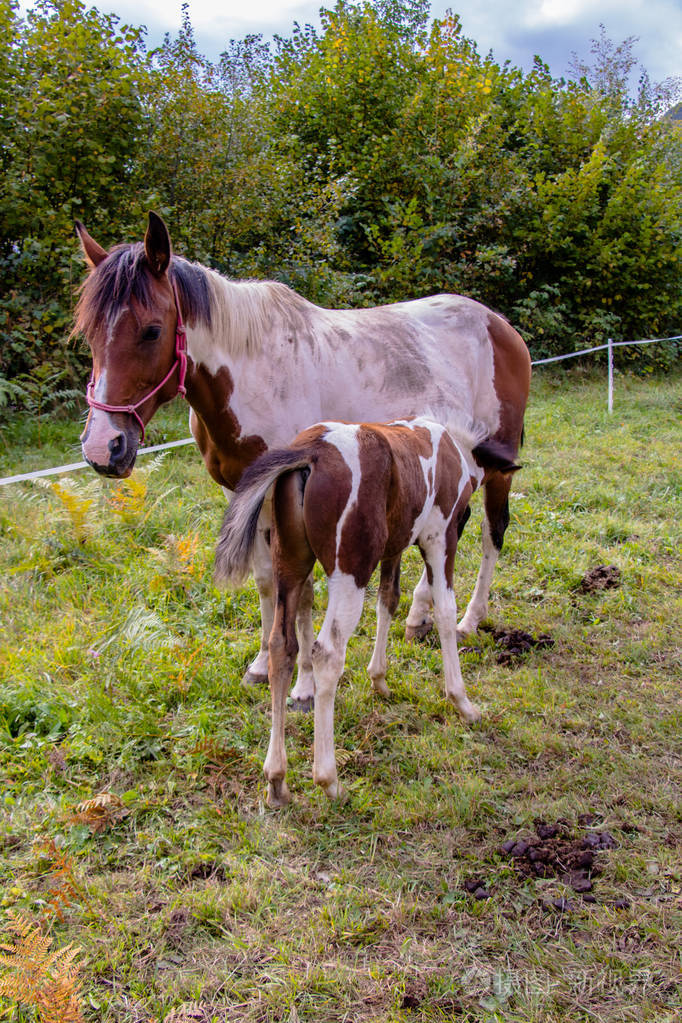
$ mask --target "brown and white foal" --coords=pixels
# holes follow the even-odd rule
[[[268,492],[274,483],[272,545],[276,606],[269,642],[269,675],[272,704],[271,736],[264,769],[268,784],[268,802],[272,807],[287,803],[290,797],[285,779],[287,763],[284,739],[286,701],[298,650],[295,626],[298,603],[315,561],[319,560],[328,578],[328,608],[312,654],[315,685],[313,778],[331,798],[343,796],[336,769],[333,721],[336,686],[343,670],[347,643],[361,617],[365,590],[375,568],[381,562],[375,646],[368,670],[375,690],[386,696],[386,644],[390,622],[398,604],[400,559],[404,548],[417,543],[424,559],[442,649],[446,694],[468,723],[480,719],[480,712],[466,695],[459,664],[456,639],[456,604],[452,586],[454,557],[459,536],[468,517],[470,497],[489,471],[511,472],[518,468],[501,445],[462,432],[452,436],[444,427],[423,417],[387,424],[321,423],[300,433],[289,448],[268,451],[246,470],[225,517],[216,553],[216,580],[237,585],[247,575],[261,508]]]

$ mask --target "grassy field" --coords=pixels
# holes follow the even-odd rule
[[[537,371],[527,423],[523,470],[514,479],[511,526],[493,585],[490,623],[553,641],[511,655],[495,631],[482,631],[461,649],[468,695],[484,710],[481,725],[466,728],[443,698],[438,640],[408,646],[402,632],[419,559],[410,552],[403,574],[404,596],[390,636],[389,701],[373,696],[366,675],[374,628],[373,599],[352,642],[337,701],[336,733],[340,774],[351,798],[345,806],[330,805],[311,780],[312,717],[288,715],[290,809],[273,813],[265,807],[262,768],[269,727],[269,693],[239,683],[259,644],[255,588],[222,595],[211,585],[212,551],[224,504],[191,447],[141,462],[131,480],[116,485],[82,471],[68,479],[0,488],[0,942],[19,952],[5,951],[0,1019],[77,1019],[100,1021],[274,1021],[307,1023],[385,1021],[677,1021],[682,1003],[682,766],[680,673],[682,493],[680,462],[682,378],[617,379],[615,413],[607,416],[603,379]],[[0,475],[76,459],[77,425],[21,421],[0,433]],[[458,600],[463,609],[478,568],[480,501],[476,499],[456,564]],[[148,442],[186,435],[186,412],[178,405],[158,415]],[[587,572],[602,564],[620,569],[606,589],[580,585]],[[69,944],[81,949],[71,966]]]

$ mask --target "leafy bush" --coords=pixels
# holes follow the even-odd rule
[[[231,275],[278,277],[321,304],[367,305],[446,290],[468,294],[500,310],[521,328],[538,358],[604,340],[679,334],[682,308],[682,135],[677,121],[660,115],[675,97],[642,77],[636,98],[626,86],[635,63],[632,39],[616,46],[601,33],[588,63],[576,62],[572,81],[555,80],[539,58],[530,73],[481,57],[451,12],[429,24],[426,0],[341,1],[321,13],[321,30],[297,27],[270,47],[257,35],[231,42],[215,64],[199,53],[186,6],[180,34],[149,53],[142,33],[75,0],[42,0],[23,18],[14,0],[0,0],[0,280],[0,409],[26,402],[48,380],[54,393],[83,383],[88,360],[68,343],[75,290],[84,272],[73,236],[73,218],[80,217],[104,244],[139,237],[145,209],[154,207],[167,219],[177,250]],[[621,350],[619,358],[638,368],[667,367],[679,352],[673,345]]]

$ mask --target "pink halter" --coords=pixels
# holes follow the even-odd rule
[[[137,409],[162,389],[178,368],[178,384],[176,395],[186,396],[185,378],[187,371],[187,353],[186,330],[181,316],[179,299],[176,285],[173,280],[172,287],[175,301],[177,316],[175,347],[176,357],[172,367],[160,383],[134,404],[126,405],[111,405],[96,400],[93,395],[94,381],[92,376],[86,388],[86,400],[89,407],[111,412],[123,412],[132,415],[140,425],[141,431],[141,444],[145,438],[145,426]]]

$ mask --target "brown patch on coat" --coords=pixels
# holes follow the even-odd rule
[[[471,485],[469,476],[458,502],[457,497],[461,476],[465,471],[460,454],[457,448],[449,434],[444,433],[439,444],[436,463],[436,472],[437,492],[435,496],[435,503],[446,519],[457,502],[455,516],[459,517],[468,503],[472,493]]]
[[[371,429],[385,446],[390,458],[390,476],[388,490],[385,498],[387,534],[381,558],[392,558],[400,554],[408,544],[416,520],[423,508],[428,492],[419,458],[430,459],[434,453],[430,431],[423,427],[410,428],[401,426],[392,426],[388,428],[373,424]],[[367,473],[363,465],[363,476]],[[370,473],[374,470],[368,467]]]
[[[339,568],[353,577],[358,587],[366,587],[377,562],[398,557],[408,545],[416,519],[422,510],[428,493],[420,459],[432,457],[433,449],[430,431],[423,427],[410,428],[398,425],[362,424],[358,432],[358,442],[361,477],[357,502],[346,517],[339,549]]]
[[[392,505],[389,496],[394,461],[390,445],[379,429],[362,426],[357,431],[360,477],[357,499],[349,510],[344,522],[338,550],[338,563],[340,570],[353,576],[357,587],[364,588],[385,551],[390,537],[388,514]]]
[[[280,595],[279,589],[283,582],[287,588],[293,587],[298,580],[307,578],[314,566],[315,556],[307,536],[304,520],[304,511],[305,486],[303,473],[299,470],[286,473],[278,479],[273,492],[273,512],[277,527],[273,537],[273,563],[277,564],[278,584],[278,599]]]
[[[467,511],[472,494],[475,488],[472,484],[472,477],[467,474],[467,479],[458,499],[457,496],[462,475],[467,472],[457,448],[449,434],[445,433],[441,439],[437,456],[436,477],[438,488],[435,503],[446,519],[453,508],[453,512],[446,536],[445,576],[448,587],[452,588],[454,569],[454,563],[459,537],[468,516]]]
[[[193,410],[192,424],[194,436],[208,471],[215,481],[231,490],[235,489],[246,467],[267,450],[265,439],[258,435],[241,436],[241,426],[229,403],[235,385],[228,367],[221,367],[216,374],[211,374],[205,367],[196,364],[190,359],[188,363],[187,386],[187,396]]]
[[[493,375],[493,383],[500,405],[500,423],[495,438],[505,441],[517,452],[521,442],[524,415],[529,393],[531,373],[531,360],[526,344],[516,330],[503,318],[491,312],[488,318],[488,331],[492,345],[494,370]]]
[[[293,448],[302,448],[310,451],[311,474],[305,488],[303,511],[308,539],[312,550],[328,576],[332,574],[336,565],[336,534],[338,522],[347,504],[352,488],[352,474],[339,450],[334,445],[325,443],[320,436],[325,427],[315,427],[300,434],[292,444]]]
[[[423,427],[386,426],[382,424],[363,424],[358,431],[358,442],[361,477],[357,501],[345,518],[338,554],[338,566],[344,573],[352,575],[358,588],[365,588],[378,561],[397,558],[408,545],[417,519],[429,495],[420,458],[428,459],[434,454],[430,430]],[[460,455],[450,436],[445,432],[440,440],[437,459],[435,503],[447,519],[456,501],[462,469]],[[452,579],[460,520],[465,514],[473,489],[468,479],[454,512],[447,536],[446,578]],[[345,506],[338,509],[337,524]]]

